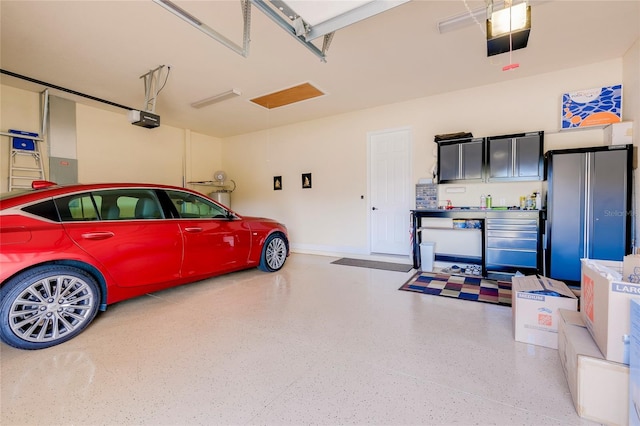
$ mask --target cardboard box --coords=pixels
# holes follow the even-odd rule
[[[512,308],[514,335],[517,341],[558,349],[558,308],[576,311],[578,299],[574,294],[563,282],[544,277],[532,275],[530,276],[512,277]]]
[[[604,128],[604,141],[606,145],[629,144],[633,143],[632,139],[633,133],[633,121],[627,121],[625,122],[614,123],[609,125]]]
[[[582,272],[581,283],[582,289],[581,312],[587,328],[591,333],[599,348],[607,360],[629,364],[630,304],[631,298],[640,297],[640,284],[622,281],[622,272],[623,262],[588,259],[582,259]]]
[[[579,416],[599,423],[613,425],[624,425],[628,424],[629,402],[629,367],[623,364],[605,360],[586,327],[579,312],[560,309],[559,314],[558,350],[562,366],[576,410]]]
[[[623,275],[622,280],[627,281],[633,283],[640,283],[640,255],[628,255],[623,258]]]

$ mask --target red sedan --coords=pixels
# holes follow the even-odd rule
[[[7,193],[0,198],[0,339],[11,346],[23,349],[38,349],[52,346],[73,338],[88,326],[99,310],[105,310],[108,305],[144,294],[229,272],[254,267],[270,273],[281,269],[290,253],[286,226],[270,219],[242,216],[197,192],[182,188],[163,185],[125,183],[60,186],[44,181],[36,181],[33,186],[42,188],[17,194]]]

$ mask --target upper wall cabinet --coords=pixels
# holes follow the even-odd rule
[[[488,182],[511,181],[531,181],[544,179],[544,163],[543,159],[544,149],[543,136],[545,132],[538,132],[511,135],[497,136],[487,138],[487,178]]]
[[[484,177],[483,171],[484,161],[485,138],[475,138],[473,139],[465,139],[447,140],[438,142],[438,178],[440,183],[456,182],[460,181],[473,182],[482,182]]]

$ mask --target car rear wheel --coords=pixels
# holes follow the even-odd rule
[[[47,265],[32,269],[13,278],[0,288],[0,339],[11,346],[22,349],[41,349],[62,343],[74,337],[84,330],[95,317],[100,303],[100,289],[95,279],[78,268],[56,265]]]
[[[282,268],[287,257],[287,243],[284,237],[280,234],[272,234],[267,239],[263,247],[259,269],[260,269],[266,272],[274,272]]]

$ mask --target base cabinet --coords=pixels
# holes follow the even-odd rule
[[[488,272],[513,272],[517,271],[524,272],[536,272],[538,265],[539,230],[538,223],[538,211],[529,213],[520,213],[516,218],[504,218],[490,217],[492,213],[488,213],[485,222],[485,264]]]
[[[444,231],[456,232],[460,235],[471,235],[470,231],[480,231],[481,258],[467,252],[471,243],[465,245],[465,250],[458,250],[455,254],[452,249],[444,251],[449,259],[439,259],[442,248],[436,243],[434,248],[437,260],[445,260],[457,262],[481,263],[483,276],[490,276],[494,274],[512,274],[518,271],[527,274],[542,273],[541,215],[542,211],[533,210],[529,211],[495,211],[478,209],[465,211],[455,210],[411,210],[414,240],[413,249],[413,265],[415,269],[420,269],[420,242],[432,242],[430,236],[436,239],[437,234]],[[481,225],[475,229],[454,229],[452,225],[449,229],[436,229],[423,225],[423,218],[448,218],[453,221],[460,220],[477,222]]]

